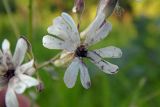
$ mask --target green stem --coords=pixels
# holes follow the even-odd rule
[[[31,0],[29,0],[29,28],[28,37],[30,41],[32,40],[33,32],[33,1]]]
[[[19,34],[20,34],[15,22],[13,19],[10,7],[9,8],[8,0],[2,0],[3,2],[4,7],[6,11],[10,22],[13,30],[15,34],[16,38],[19,38]]]
[[[40,69],[50,64],[53,64],[55,60],[57,60],[61,54],[61,52],[59,53],[54,57],[49,60],[44,62],[41,64],[36,66],[36,69]]]

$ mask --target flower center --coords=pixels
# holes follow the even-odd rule
[[[87,53],[88,51],[84,45],[80,45],[76,50],[75,52],[78,57],[87,57]]]
[[[14,76],[15,76],[15,70],[13,69],[9,69],[11,70],[8,70],[4,76],[5,77],[9,80],[10,79]]]

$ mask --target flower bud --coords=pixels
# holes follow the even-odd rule
[[[83,12],[84,8],[84,0],[75,0],[75,2],[74,6],[72,10],[74,13],[78,13],[81,14]]]
[[[105,15],[107,19],[113,12],[115,8],[118,1],[119,0],[100,0],[97,10],[97,15],[98,15],[103,12]]]
[[[38,92],[42,92],[44,89],[44,85],[41,81],[37,87],[36,87],[38,91]]]

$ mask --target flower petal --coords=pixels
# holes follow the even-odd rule
[[[113,46],[108,46],[110,47],[107,47],[95,50],[95,52],[99,55],[104,58],[120,58],[122,56],[122,52],[121,49],[118,48]]]
[[[15,72],[18,74],[19,73],[24,74],[22,73],[26,73],[30,68],[33,68],[34,60],[33,59],[27,63],[24,64],[17,68]]]
[[[19,94],[25,93],[24,92],[27,87],[26,84],[25,85],[22,81],[18,81],[15,85],[14,88],[15,92]]]
[[[39,81],[34,78],[27,75],[22,74],[20,75],[19,76],[20,80],[24,83],[26,84],[27,88],[29,88],[33,86],[37,86],[39,83]]]
[[[37,70],[33,67],[30,68],[24,73],[30,76],[32,76],[36,71]]]
[[[77,79],[79,68],[79,59],[77,58],[75,58],[69,66],[65,72],[64,77],[64,81],[67,87],[69,88],[73,88]]]
[[[52,36],[47,35],[43,37],[43,46],[49,49],[64,49],[69,51],[73,50],[72,49],[69,44],[63,41]]]
[[[108,36],[109,32],[111,31],[112,27],[111,23],[108,22],[104,22],[103,24],[98,30],[94,31],[93,30],[94,34],[90,35],[87,36],[84,42],[86,44],[89,46],[94,44],[97,43],[103,39],[107,36]]]
[[[12,56],[11,52],[10,51],[10,44],[8,40],[6,39],[5,39],[2,44],[3,58],[3,63],[5,66],[9,66],[6,68],[10,68],[13,67]]]
[[[56,36],[64,40],[69,39],[68,36],[67,32],[65,31],[67,30],[64,26],[66,25],[53,25],[49,26],[47,30],[49,34],[55,35]],[[64,22],[63,24],[65,24]]]
[[[89,36],[93,35],[94,33],[95,35],[95,33],[100,27],[104,21],[105,20],[105,16],[104,13],[99,14],[101,15],[96,16],[92,23],[82,32],[81,32],[80,36],[82,37],[80,38],[87,38],[85,39],[90,38]]]
[[[6,39],[5,38],[2,44],[2,49],[4,54],[5,53],[9,51],[10,51],[10,42]]]
[[[70,47],[75,49],[72,50],[75,50],[77,46],[78,45],[80,44],[80,40],[78,31],[76,26],[72,18],[66,13],[62,13],[62,15],[57,17],[53,20],[53,25],[51,26],[47,29],[49,31],[47,32],[58,37],[59,38],[60,38],[66,42],[68,43],[66,44],[70,44]]]
[[[18,104],[19,106],[18,101],[16,95],[13,89],[9,87],[8,87],[5,98],[5,102],[7,107],[19,107]]]
[[[22,62],[24,60],[25,54],[27,50],[28,47],[27,44],[26,40],[22,38],[20,38],[17,43],[15,51],[13,57],[13,61],[15,66],[19,66]]]
[[[81,82],[84,88],[88,89],[89,87],[90,89],[91,83],[90,78],[87,67],[83,64],[85,63],[81,63],[80,66],[80,76]]]
[[[91,62],[92,62],[100,69],[104,72],[110,74],[114,74],[118,72],[118,66],[110,63],[102,59],[101,58],[97,53],[93,52],[88,52],[88,56],[91,60]]]
[[[68,23],[73,33],[72,32],[72,37],[75,42],[75,43],[79,45],[80,43],[80,39],[77,27],[74,21],[70,15],[66,13],[63,12],[61,16],[63,17],[66,22],[67,23]]]

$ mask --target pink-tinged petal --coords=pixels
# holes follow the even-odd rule
[[[73,88],[77,79],[79,68],[79,59],[77,58],[75,58],[69,66],[65,72],[64,77],[64,81],[67,87],[69,88]]]
[[[121,49],[113,46],[108,46],[110,47],[107,47],[95,50],[94,51],[102,57],[105,58],[120,58],[122,56],[122,52]]]
[[[86,89],[90,88],[91,84],[90,78],[87,67],[83,64],[85,63],[81,63],[80,66],[80,76],[81,82],[84,88]]]
[[[100,69],[104,72],[108,74],[114,74],[118,72],[118,66],[110,63],[102,59],[101,58],[97,53],[93,52],[88,52],[88,56],[91,60],[92,64],[93,63]]]
[[[18,101],[16,95],[14,91],[11,87],[8,87],[5,98],[5,102],[7,107],[19,107]]]
[[[27,42],[25,39],[21,38],[20,38],[17,43],[15,51],[13,57],[13,61],[15,66],[18,66],[23,62],[25,55],[26,52],[28,47]]]

